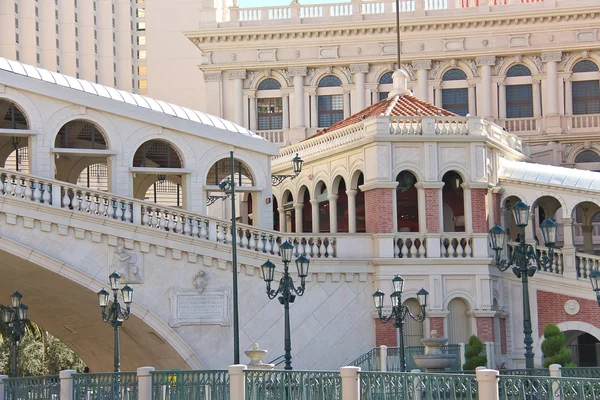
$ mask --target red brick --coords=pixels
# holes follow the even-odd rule
[[[600,327],[600,312],[597,301],[570,296],[537,290],[538,319],[538,335],[542,337],[544,328],[550,323],[557,324],[570,321],[584,321],[589,324]],[[580,305],[580,311],[574,315],[568,315],[564,309],[565,302],[571,299],[577,300]]]
[[[439,233],[441,228],[439,210],[440,212],[440,197],[441,189],[426,188],[424,191],[425,198],[426,218],[426,228],[428,232],[433,233]]]
[[[479,188],[475,189],[471,189],[472,227],[474,233],[487,233],[489,224],[488,217],[488,209],[487,196],[488,190],[486,189]]]
[[[381,321],[377,320],[376,323],[376,346],[387,345],[385,346],[392,347],[397,346],[397,329],[393,325],[391,321],[387,324],[383,324]]]
[[[493,212],[494,224],[502,225],[501,224],[501,206],[500,202],[501,200],[501,196],[499,193],[495,193],[492,195],[493,203]]]
[[[438,337],[444,337],[444,318],[440,317],[431,317],[429,318],[430,322],[430,330],[436,330],[438,334]]]
[[[366,229],[367,233],[393,233],[394,229],[393,216],[393,207],[392,196],[395,194],[394,189],[386,188],[377,188],[365,192],[365,207]]]
[[[501,317],[500,322],[500,333],[501,339],[500,337],[501,343],[501,354],[507,354],[507,345],[506,324],[506,319]]]
[[[493,319],[492,317],[478,317],[476,319],[477,333],[477,337],[483,342],[494,342]]]

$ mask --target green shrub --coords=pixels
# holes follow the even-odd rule
[[[487,358],[485,355],[481,355],[484,347],[482,341],[477,337],[473,335],[470,338],[467,346],[465,352],[466,363],[462,366],[464,370],[475,370],[478,366],[487,366]]]
[[[564,367],[574,366],[574,364],[570,362],[572,358],[572,353],[570,349],[565,346],[566,339],[565,335],[556,324],[548,324],[544,330],[544,340],[542,343],[542,351],[544,355],[544,360],[543,364],[544,368],[548,368],[552,364],[559,364]]]

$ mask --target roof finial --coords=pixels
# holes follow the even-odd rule
[[[391,98],[397,95],[402,96],[406,94],[413,94],[407,89],[408,75],[403,69],[399,69],[394,72],[392,76],[393,84],[393,89],[388,93],[388,98]]]

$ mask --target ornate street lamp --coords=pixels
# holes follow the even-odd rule
[[[11,345],[10,376],[15,378],[18,374],[17,357],[18,344],[25,333],[25,331],[28,321],[28,307],[22,303],[22,295],[17,291],[11,295],[10,301],[10,306],[5,306],[2,312],[2,319]]]
[[[274,264],[268,260],[261,266],[263,277],[266,284],[266,291],[268,296],[271,300],[279,295],[278,300],[284,307],[284,313],[285,325],[284,330],[285,370],[292,370],[291,361],[291,339],[290,326],[289,305],[295,301],[296,295],[303,296],[305,289],[305,279],[308,274],[310,260],[303,256],[299,256],[295,261],[298,275],[300,279],[300,286],[296,288],[289,272],[289,265],[292,259],[294,247],[288,240],[280,246],[281,255],[284,266],[284,271],[277,290],[271,288],[271,283],[273,282],[276,268]]]
[[[385,295],[379,288],[373,295],[374,304],[377,310],[380,321],[385,324],[394,319],[393,326],[398,329],[399,335],[399,342],[398,344],[400,360],[400,372],[405,372],[406,364],[404,349],[404,340],[403,335],[404,321],[408,315],[414,320],[421,323],[425,320],[426,316],[427,297],[429,293],[422,287],[417,293],[421,311],[419,315],[412,314],[407,306],[402,305],[402,296],[404,284],[404,279],[397,274],[392,280],[394,292],[390,295],[392,306],[392,311],[390,315],[386,317],[383,316],[383,304]]]
[[[271,175],[272,182],[272,186],[277,186],[282,183],[285,179],[289,178],[294,179],[301,173],[303,164],[303,160],[302,160],[297,153],[296,155],[292,160],[292,166],[294,174],[292,175]]]
[[[528,278],[533,277],[538,268],[545,268],[552,265],[557,231],[557,223],[547,217],[540,225],[545,246],[548,246],[548,254],[538,256],[534,247],[526,243],[525,236],[525,229],[528,224],[529,219],[530,207],[520,200],[512,209],[516,225],[520,228],[519,243],[513,249],[507,260],[502,260],[501,256],[506,240],[506,231],[497,224],[489,231],[490,246],[495,253],[494,263],[500,271],[505,271],[514,264],[512,271],[522,281],[523,303],[523,327],[525,351],[526,368],[534,368],[534,356],[528,284]]]
[[[126,284],[121,290],[121,295],[126,307],[125,310],[121,308],[118,297],[119,287],[119,283],[121,275],[115,271],[109,277],[110,285],[113,292],[113,304],[109,306],[110,293],[103,288],[98,294],[98,299],[102,314],[103,321],[108,322],[114,327],[114,372],[120,372],[120,353],[119,330],[124,321],[130,318],[130,309],[133,298],[133,288]]]
[[[600,305],[600,291],[599,284],[600,276],[600,272],[598,269],[594,269],[589,275],[590,280],[592,285],[592,289],[594,290],[599,307]]]

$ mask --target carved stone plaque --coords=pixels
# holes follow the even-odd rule
[[[170,294],[171,308],[170,313],[169,324],[172,328],[186,325],[217,324],[224,326],[231,324],[230,307],[230,288],[220,288],[218,289],[206,289],[200,294],[195,290],[173,290]]]
[[[564,307],[566,313],[570,315],[576,315],[580,310],[580,305],[578,301],[571,299],[567,301],[566,300]]]

